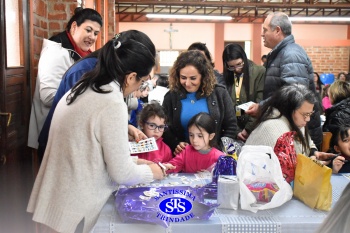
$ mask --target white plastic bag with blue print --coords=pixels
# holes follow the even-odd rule
[[[284,180],[279,161],[273,150],[270,146],[258,146],[244,145],[237,162],[237,176],[239,180],[240,192],[240,204],[242,209],[256,212],[259,210],[271,209],[282,205],[291,199],[293,194],[291,186]]]

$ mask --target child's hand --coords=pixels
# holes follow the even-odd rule
[[[185,147],[189,144],[186,142],[180,142],[175,149],[174,154],[175,155],[179,154],[184,148],[185,150]]]
[[[345,162],[345,158],[342,156],[337,156],[333,161],[333,173],[338,173],[339,171],[342,167]]]
[[[212,173],[208,170],[206,169],[202,169],[197,172],[204,173]]]
[[[166,170],[171,170],[176,168],[177,167],[169,163],[163,163],[163,164],[166,168]]]

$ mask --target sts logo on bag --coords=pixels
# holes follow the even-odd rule
[[[157,212],[157,218],[163,221],[170,222],[183,222],[189,220],[195,216],[192,211],[193,207],[192,203],[195,199],[195,196],[190,192],[186,190],[176,189],[171,189],[173,190],[168,190],[164,192],[160,193],[160,195],[154,198],[160,201],[159,206],[159,210],[161,210]]]

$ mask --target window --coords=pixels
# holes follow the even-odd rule
[[[21,29],[23,24],[20,16],[22,0],[5,0],[6,18],[6,38],[7,60],[7,67],[14,67],[23,65],[23,54],[21,50],[21,41],[23,37],[22,33],[20,31],[20,27]]]
[[[160,69],[160,73],[169,73],[169,70],[173,65],[175,61],[179,55],[180,51],[172,50],[166,50],[162,51],[159,51],[159,57]]]

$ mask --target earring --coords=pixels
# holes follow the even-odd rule
[[[77,28],[73,26],[71,29],[70,35],[71,33],[72,37],[75,33],[76,29]]]

